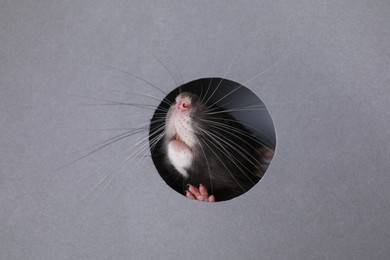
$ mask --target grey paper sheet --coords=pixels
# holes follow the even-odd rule
[[[390,255],[389,195],[390,171],[389,154],[390,98],[390,5],[388,1],[343,0],[339,1],[1,1],[0,8],[0,259],[388,259]],[[126,106],[95,105],[106,100],[118,100],[156,105],[156,100],[122,92],[136,92],[163,98],[162,93],[124,71],[137,75],[168,92],[176,86],[174,80],[158,59],[162,61],[180,83],[204,77],[225,77],[244,84],[260,97],[267,106],[275,124],[277,139],[276,155],[265,177],[249,192],[233,200],[213,204],[190,201],[169,188],[160,177],[149,157],[127,158],[137,149],[131,145],[146,134],[123,140],[70,164],[74,160],[94,149],[94,145],[121,132],[97,130],[147,125],[153,111]]]

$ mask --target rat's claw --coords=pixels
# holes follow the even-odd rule
[[[207,189],[201,184],[200,183],[199,189],[189,184],[188,186],[188,190],[186,191],[186,195],[188,198],[197,200],[202,201],[211,202],[215,202],[215,198],[214,195],[209,196]]]
[[[212,195],[208,198],[208,202],[215,202],[215,197],[216,196]]]
[[[208,196],[208,193],[206,188],[201,184],[199,186],[199,191],[202,196]]]
[[[192,192],[191,194],[191,192],[187,190],[186,192],[186,196],[187,198],[195,200],[196,198],[193,194]]]

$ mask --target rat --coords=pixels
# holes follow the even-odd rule
[[[166,114],[162,118],[166,120],[162,123],[163,130],[160,135],[162,144],[158,147],[160,157],[165,167],[164,172],[160,173],[165,181],[174,189],[191,199],[210,202],[229,200],[243,194],[254,186],[263,176],[273,156],[273,149],[266,146],[247,130],[244,124],[237,120],[230,111],[219,106],[214,103],[210,104],[209,99],[189,92],[182,92],[177,95],[172,103],[166,109]]]

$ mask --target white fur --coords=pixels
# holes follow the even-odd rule
[[[171,141],[173,142],[168,143],[167,152],[168,150],[168,157],[173,166],[177,169],[177,171],[185,177],[187,178],[189,176],[186,169],[190,167],[192,163],[193,157],[190,148],[180,147],[179,148],[175,141]]]
[[[189,112],[185,113],[175,110],[174,113],[173,119],[176,132],[180,137],[180,139],[186,143],[186,145],[192,148],[195,144],[195,140],[194,131],[191,123],[192,123]]]
[[[196,139],[194,134],[194,130],[192,126],[191,109],[184,109],[179,106],[175,104],[170,107],[170,109],[168,112],[165,132],[167,143],[167,154],[169,159],[171,163],[181,175],[188,178],[188,174],[186,169],[190,168],[193,159],[193,155],[191,149],[196,145]],[[191,99],[181,94],[176,98],[176,103],[180,102],[180,99],[184,99],[190,108],[191,106]],[[180,138],[180,141],[174,141],[176,138],[176,134],[178,134]]]

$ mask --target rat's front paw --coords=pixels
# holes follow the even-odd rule
[[[186,196],[191,199],[208,202],[215,202],[215,198],[214,195],[209,196],[207,189],[201,184],[199,185],[199,189],[195,187],[190,184],[188,184],[188,188],[186,192]]]

